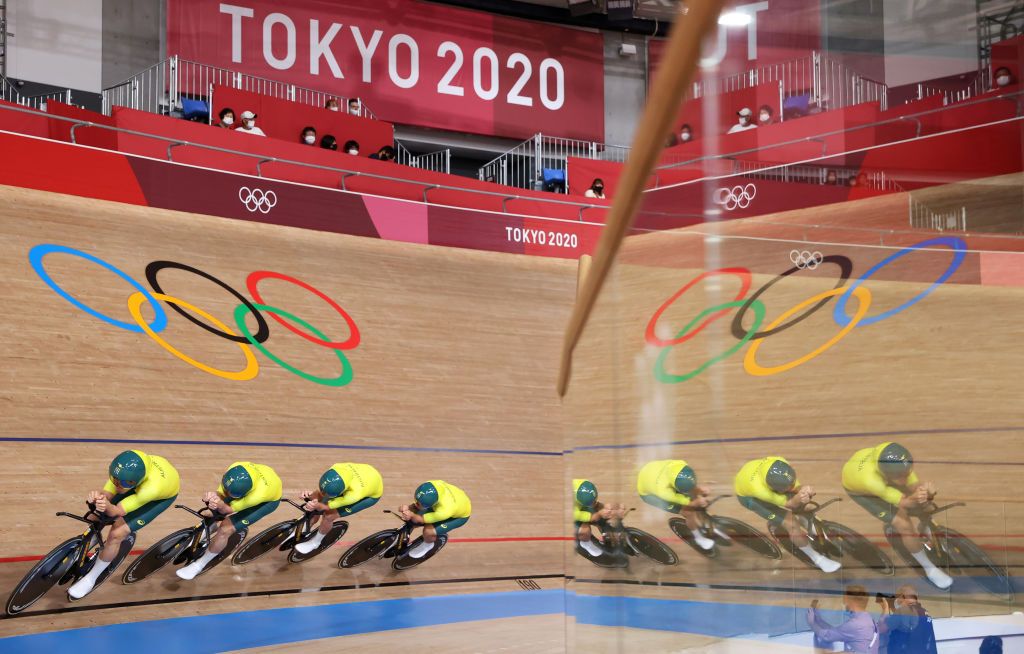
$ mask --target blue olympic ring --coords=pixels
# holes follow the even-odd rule
[[[76,307],[99,319],[122,329],[143,334],[143,330],[137,323],[119,321],[95,310],[71,295],[54,282],[43,267],[42,261],[44,256],[51,253],[63,253],[82,258],[97,264],[119,276],[143,294],[154,310],[155,317],[149,328],[156,332],[161,332],[167,325],[167,315],[159,302],[152,296],[150,292],[127,274],[111,264],[95,256],[73,248],[52,244],[38,244],[29,251],[29,260],[36,273],[52,290]]]
[[[878,315],[864,318],[856,327],[860,327],[880,322],[909,308],[929,295],[949,278],[960,266],[964,260],[967,249],[966,241],[956,237],[939,237],[920,242],[899,251],[884,259],[871,268],[852,284],[838,300],[834,307],[833,318],[837,325],[845,328],[852,320],[847,314],[846,308],[847,302],[855,289],[882,268],[901,257],[930,245],[942,245],[950,247],[954,253],[954,257],[946,271],[930,286],[922,292],[905,303]]]

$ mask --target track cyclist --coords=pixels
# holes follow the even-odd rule
[[[194,579],[208,563],[224,550],[230,537],[239,529],[247,528],[276,509],[282,496],[282,481],[270,466],[248,462],[235,462],[225,472],[218,490],[204,494],[203,501],[215,512],[223,516],[207,550],[200,558],[176,571],[177,576],[185,580]]]
[[[593,556],[600,556],[604,553],[601,548],[593,542],[592,524],[601,525],[617,517],[621,518],[623,511],[618,505],[606,505],[598,501],[598,489],[591,481],[583,479],[573,479],[574,525],[576,538],[581,547]],[[603,542],[602,532],[599,528],[597,535],[598,540]]]
[[[842,470],[842,481],[844,488],[852,499],[875,517],[891,527],[901,538],[908,551],[922,567],[930,581],[939,588],[946,589],[952,585],[952,578],[936,566],[928,557],[912,523],[908,511],[926,505],[935,497],[936,489],[932,483],[922,483],[914,471],[914,460],[907,448],[895,442],[885,442],[876,446],[859,450],[847,461]]]
[[[149,455],[137,450],[127,450],[117,455],[110,464],[108,470],[109,476],[103,490],[90,492],[86,501],[95,505],[97,513],[118,518],[109,531],[102,550],[91,570],[67,590],[73,599],[81,599],[93,589],[98,578],[117,554],[125,538],[151,522],[161,513],[172,505],[178,494],[180,485],[178,472],[167,460],[159,456]]]
[[[696,472],[683,460],[660,460],[650,462],[643,466],[638,475],[637,491],[644,502],[659,509],[675,514],[682,513],[697,545],[707,551],[714,547],[714,541],[704,536],[700,530],[700,521],[697,515],[697,510],[708,506],[708,489],[698,485]]]
[[[302,495],[307,502],[305,508],[309,511],[322,511],[323,513],[318,531],[312,538],[295,546],[295,550],[302,554],[309,554],[319,547],[325,536],[331,531],[334,519],[341,514],[349,516],[371,507],[377,503],[383,492],[383,480],[378,470],[371,465],[345,462],[335,464],[320,477],[317,491],[305,490]]]
[[[403,518],[418,525],[423,525],[423,542],[411,549],[408,553],[412,558],[421,558],[431,550],[437,537],[446,534],[466,524],[470,517],[472,508],[470,500],[466,493],[452,484],[439,480],[434,480],[421,483],[414,492],[415,501],[414,505],[404,505],[399,509]]]
[[[824,556],[812,548],[806,533],[796,520],[793,511],[800,511],[816,494],[811,486],[801,486],[794,469],[784,458],[775,455],[747,462],[736,475],[734,485],[737,498],[741,505],[768,521],[773,530],[784,525],[791,541],[804,554],[823,572],[832,573],[841,568],[841,563]]]

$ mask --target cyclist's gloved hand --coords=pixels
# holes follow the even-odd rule
[[[105,495],[101,495],[94,501],[96,508],[96,512],[100,514],[104,514],[109,506],[108,500]]]
[[[928,489],[924,484],[915,490],[914,495],[915,502],[920,505],[926,504],[930,501]]]
[[[221,501],[219,496],[214,492],[207,492],[203,497],[203,501],[208,505],[210,509],[215,510],[219,507]]]
[[[315,493],[311,490],[304,490],[301,494],[301,498],[306,501],[309,502]]]

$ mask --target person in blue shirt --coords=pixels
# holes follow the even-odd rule
[[[883,614],[879,624],[880,633],[888,636],[887,654],[937,654],[937,647],[932,618],[919,602],[915,587],[909,584],[898,587],[891,607],[887,600],[883,601]]]

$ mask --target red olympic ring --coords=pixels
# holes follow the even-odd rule
[[[311,285],[288,275],[272,271],[254,271],[247,277],[246,284],[249,291],[258,304],[267,304],[261,296],[258,290],[258,283],[264,279],[269,278],[276,279],[294,284],[314,294],[330,305],[345,321],[350,331],[350,337],[345,342],[326,341],[297,328],[289,322],[275,313],[268,313],[273,319],[297,335],[309,341],[327,348],[341,350],[355,349],[359,344],[362,337],[354,320],[331,298]]]
[[[680,289],[660,306],[652,316],[647,325],[645,335],[645,339],[649,344],[660,347],[667,347],[680,344],[694,337],[711,323],[727,314],[731,308],[727,308],[712,314],[702,323],[694,329],[679,337],[667,340],[660,339],[655,334],[655,327],[662,314],[681,296],[700,281],[710,276],[719,275],[735,275],[740,278],[741,286],[733,301],[738,301],[745,297],[751,286],[751,272],[745,268],[738,267],[736,268],[726,268],[705,272],[695,278]]]

